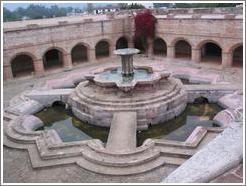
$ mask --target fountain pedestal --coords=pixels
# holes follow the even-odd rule
[[[133,59],[133,55],[139,53],[139,50],[134,48],[126,48],[124,49],[119,49],[114,51],[114,52],[116,55],[120,55],[121,56],[122,70],[122,75],[125,76],[132,76],[134,74]]]

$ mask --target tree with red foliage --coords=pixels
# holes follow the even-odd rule
[[[135,16],[135,41],[139,41],[144,48],[143,49],[144,51],[148,51],[149,44],[154,37],[155,32],[155,28],[156,18],[153,16],[151,11],[147,9],[139,13]],[[148,56],[148,53],[147,54]]]

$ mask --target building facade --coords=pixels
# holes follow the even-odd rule
[[[51,73],[53,68],[63,70],[87,62],[100,62],[101,59],[113,56],[111,52],[117,48],[134,47],[138,48],[145,52],[140,42],[134,40],[134,11],[125,11],[106,15],[79,16],[75,17],[56,18],[37,20],[28,20],[17,22],[6,22],[3,26],[3,72],[4,80],[12,79],[24,76],[40,76]],[[190,63],[200,63],[213,62],[224,67],[239,66],[243,67],[243,20],[242,7],[234,8],[194,9],[180,9],[152,10],[157,19],[156,28],[156,35],[149,47],[149,52],[153,55],[157,55],[164,58],[183,58],[190,59]]]

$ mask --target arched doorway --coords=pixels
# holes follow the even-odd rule
[[[233,52],[233,61],[232,66],[237,67],[243,67],[243,47],[242,45],[237,47],[236,47]]]
[[[51,49],[49,50],[45,53],[45,54],[43,58],[44,69],[46,70],[55,68],[62,67],[63,65],[63,53],[57,49]]]
[[[119,49],[128,48],[128,42],[126,38],[124,37],[122,37],[118,39],[116,43],[116,49]]]
[[[178,58],[191,58],[191,46],[187,41],[183,40],[180,40],[176,42],[175,45],[175,57]]]
[[[23,54],[19,54],[21,55],[17,55],[11,62],[11,66],[13,77],[20,77],[24,76],[33,75],[31,74],[35,71],[34,68],[33,59],[29,55]]]
[[[88,61],[87,47],[82,44],[77,44],[79,45],[74,46],[71,52],[72,63],[75,64],[86,62]]]
[[[142,54],[146,53],[146,50],[144,46],[146,46],[146,41],[142,40],[138,38],[135,38],[134,41],[134,48],[138,48],[136,49],[140,50],[140,54]]]
[[[96,55],[96,57],[97,59],[105,57],[109,57],[110,54],[109,49],[109,43],[106,41],[99,41],[96,45],[95,49]]]
[[[153,43],[153,54],[156,55],[166,56],[167,54],[167,46],[164,40],[160,38],[156,38]]]
[[[221,47],[216,44],[211,42],[206,42],[208,43],[203,44],[201,48],[201,61],[203,62],[207,62],[221,64],[222,58],[222,51]]]

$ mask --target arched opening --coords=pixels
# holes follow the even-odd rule
[[[192,103],[198,104],[205,103],[209,103],[209,101],[206,97],[200,96],[202,97],[195,98],[194,102]]]
[[[109,43],[106,41],[99,41],[96,45],[95,50],[96,54],[96,58],[108,57],[110,53],[109,52]]]
[[[62,101],[55,101],[52,103],[52,107],[59,106],[65,108],[66,107],[66,103],[65,103]]]
[[[128,42],[126,38],[124,37],[122,37],[118,39],[116,43],[116,49],[119,49],[128,48]]]
[[[241,45],[234,49],[233,54],[233,61],[232,66],[237,67],[243,67],[243,46]]]
[[[211,42],[208,42],[204,44],[201,48],[201,61],[204,62],[209,62],[214,63],[221,64],[222,58],[222,51],[220,47],[216,44]]]
[[[145,41],[142,40],[138,38],[135,38],[134,41],[134,48],[138,48],[136,49],[140,50],[140,54],[142,54],[146,53],[146,50],[144,46],[146,45]]]
[[[87,47],[82,44],[79,44],[74,47],[73,48],[71,52],[72,63],[75,64],[86,62],[88,61],[87,48]]]
[[[17,55],[11,62],[11,66],[13,77],[19,77],[31,75],[35,70],[34,71],[33,59],[29,55],[23,54],[19,54],[21,55]]]
[[[63,56],[62,52],[56,49],[52,49],[48,50],[45,54],[43,58],[44,69],[51,69],[59,67],[62,67],[63,65]]]
[[[167,46],[164,40],[160,38],[156,38],[153,43],[153,54],[156,55],[166,56],[167,52]]]
[[[175,45],[175,57],[178,58],[191,58],[191,46],[187,41],[183,40],[180,40],[176,42]]]

